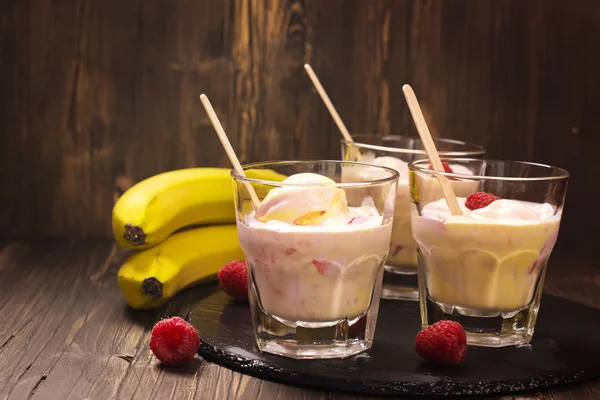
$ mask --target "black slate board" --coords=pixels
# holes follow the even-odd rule
[[[234,302],[216,285],[208,285],[206,289],[206,296],[199,299],[190,316],[192,324],[197,328],[202,338],[199,354],[207,360],[246,374],[273,381],[317,389],[367,395],[468,395],[501,394],[537,389],[589,379],[600,375],[600,311],[549,295],[544,295],[535,335],[531,345],[507,348],[485,348],[469,346],[464,362],[457,367],[441,367],[425,362],[414,352],[413,339],[420,327],[418,302],[382,300],[374,344],[369,351],[344,359],[312,360],[296,360],[259,352],[254,342],[248,304]]]

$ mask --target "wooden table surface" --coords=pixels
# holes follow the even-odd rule
[[[308,390],[265,381],[237,373],[197,358],[186,367],[175,371],[162,368],[149,349],[148,345],[151,328],[156,321],[165,316],[187,316],[196,293],[193,288],[182,293],[165,306],[154,311],[134,311],[128,308],[121,296],[116,283],[116,272],[127,253],[108,240],[91,239],[87,240],[56,240],[4,242],[0,246],[0,399],[254,399],[354,399],[354,396]],[[589,262],[575,261],[568,254],[552,256],[546,286],[548,292],[600,309],[600,271]],[[499,397],[501,399],[600,399],[600,379],[537,393]],[[569,262],[568,275],[561,273],[564,269],[555,266]]]

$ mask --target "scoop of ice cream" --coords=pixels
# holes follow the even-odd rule
[[[319,174],[313,173],[299,173],[290,176],[283,181],[284,183],[293,184],[334,184],[335,181],[325,176]]]
[[[325,185],[335,183],[333,180],[322,175],[311,173],[299,173],[286,178],[283,183],[300,185],[302,186],[288,186],[271,189],[256,211],[256,218],[262,222],[274,220],[300,225],[312,225],[317,224],[326,219],[348,211],[347,202],[344,190],[338,187]]]
[[[450,161],[449,165],[452,170],[452,172],[456,174],[469,175],[473,175],[473,171],[467,167],[463,165],[459,164],[453,164]]]
[[[398,158],[394,157],[387,156],[377,157],[377,158],[373,160],[373,164],[382,166],[394,169],[398,171],[400,175],[400,180],[408,180],[408,163]]]
[[[514,223],[532,221],[541,221],[553,216],[555,210],[553,206],[547,203],[542,204],[506,199],[497,200],[485,207],[478,209],[472,211],[465,207],[465,198],[457,198],[458,202],[463,212],[463,216],[452,216],[445,199],[440,199],[436,201],[425,205],[422,210],[423,216],[444,221],[450,219],[459,222],[465,222],[472,221],[473,219],[481,221],[502,221]]]
[[[485,207],[472,211],[471,215],[475,218],[482,217],[487,219],[504,220],[513,219],[527,221],[537,221],[543,219],[541,213],[542,209],[538,210],[521,202],[512,200],[501,199],[493,202]],[[543,204],[538,206],[544,206]]]
[[[347,167],[342,170],[342,177],[344,182],[365,182],[383,179],[388,177],[389,173],[385,170],[368,166],[359,166],[353,165]],[[386,156],[378,157],[377,158],[373,152],[365,152],[360,159],[360,163],[379,165],[397,170],[400,174],[400,180],[408,180],[408,164],[402,160],[395,157]]]

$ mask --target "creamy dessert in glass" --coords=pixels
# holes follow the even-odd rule
[[[367,135],[354,135],[352,143],[342,139],[342,158],[346,161],[357,161],[390,167],[397,170],[400,174],[398,186],[393,225],[389,252],[385,270],[382,297],[386,299],[411,300],[418,300],[417,277],[417,245],[412,236],[410,220],[410,200],[408,170],[408,163],[412,161],[427,158],[420,138],[391,135],[387,136]],[[447,158],[467,157],[472,158],[483,158],[485,154],[484,148],[478,145],[449,139],[434,139],[437,150],[441,156]],[[453,188],[458,194],[471,192],[470,184],[456,181],[451,181]],[[469,170],[448,160],[445,168],[449,171],[458,173],[469,174]]]
[[[389,247],[398,174],[395,170],[379,166],[339,161],[291,161],[248,164],[243,167],[250,176],[253,171],[264,169],[271,170],[285,178],[279,182],[243,177],[233,172],[238,234],[249,270],[249,295],[256,342],[259,350],[293,358],[343,358],[370,348],[373,340],[379,305],[383,272]],[[370,176],[369,180],[348,182],[346,177],[355,175],[357,169]],[[260,200],[260,204],[252,204],[247,185],[252,185]]]
[[[420,160],[409,164],[412,205],[411,214],[413,235],[418,245],[419,262],[418,266],[421,316],[424,327],[443,319],[455,319],[462,323],[467,333],[467,344],[497,347],[529,343],[532,338],[539,308],[547,262],[557,239],[569,174],[560,168],[526,162],[467,159],[454,159],[454,163],[470,170],[471,174],[457,174],[428,170],[428,161]],[[456,194],[462,214],[453,216],[436,180],[441,175],[452,181],[469,182],[474,185],[470,194],[464,193]]]

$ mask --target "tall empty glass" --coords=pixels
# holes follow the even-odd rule
[[[398,172],[392,169],[364,164],[335,161],[286,161],[249,164],[243,167],[249,177],[243,177],[233,172],[235,201],[239,239],[249,268],[249,294],[256,342],[259,350],[293,358],[340,358],[352,355],[370,348],[373,340],[379,306],[383,268],[387,256],[391,232]],[[247,186],[252,185],[260,200],[260,204],[253,204]]]
[[[352,143],[342,140],[342,158],[347,161],[358,161],[382,165],[396,169],[400,173],[390,248],[384,278],[382,297],[386,299],[418,300],[417,277],[417,247],[412,235],[410,223],[410,197],[408,187],[408,163],[415,160],[423,159],[427,157],[420,138],[392,135],[388,136],[366,135],[354,135]],[[483,158],[485,151],[483,147],[478,145],[449,139],[436,139],[435,144],[440,154],[447,158],[467,157],[474,158]],[[449,161],[455,172],[469,173],[460,166],[455,166]]]
[[[469,170],[471,174],[455,174],[428,170],[429,162],[421,160],[409,164],[412,205],[412,228],[414,237],[418,244],[420,305],[422,321],[424,327],[443,319],[454,319],[462,323],[467,333],[467,343],[474,345],[497,347],[528,343],[532,338],[539,308],[547,262],[557,238],[568,181],[568,173],[560,168],[525,162],[496,160],[454,159],[453,163]],[[462,215],[452,215],[437,181],[440,176],[462,186],[464,190],[457,195]]]

